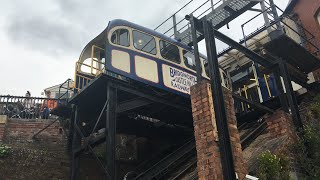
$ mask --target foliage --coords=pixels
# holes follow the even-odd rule
[[[319,120],[320,116],[320,95],[318,95],[313,99],[313,103],[311,104],[309,109],[310,109],[311,114],[308,114],[312,116],[311,118]]]
[[[306,119],[304,123],[304,133],[300,137],[295,145],[293,145],[293,151],[296,155],[296,158],[301,168],[307,179],[320,179],[320,122],[320,94],[314,98],[313,103],[309,106]]]
[[[258,157],[259,164],[258,171],[258,177],[263,180],[275,179],[276,180],[285,180],[289,179],[289,162],[288,158],[282,155],[278,156],[274,154],[273,154],[269,151],[267,151],[263,153]]]
[[[3,144],[0,144],[0,158],[2,158],[8,156],[11,152],[11,147],[8,146]]]

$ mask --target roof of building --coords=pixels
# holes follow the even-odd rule
[[[45,91],[49,90],[52,91],[54,89],[59,89],[62,84],[56,84],[58,85],[51,86],[44,89]],[[63,87],[67,87],[67,84],[63,84]],[[72,81],[69,83],[71,84],[74,82]]]
[[[284,9],[284,14],[289,14],[292,10],[293,8],[299,0],[290,0],[285,10]]]

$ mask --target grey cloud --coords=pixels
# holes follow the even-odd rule
[[[82,48],[92,39],[97,35],[106,27],[109,20],[121,18],[150,28],[154,28],[173,13],[185,4],[188,1],[178,1],[174,2],[171,0],[151,1],[145,0],[125,0],[121,1],[99,0],[86,1],[66,0],[51,0],[48,6],[43,6],[46,4],[39,5],[23,4],[28,7],[22,7],[18,1],[12,0],[12,7],[18,7],[13,12],[6,17],[6,30],[8,38],[18,45],[31,49],[32,51],[36,50],[51,56],[62,55],[69,55],[78,56]],[[238,40],[242,34],[225,31]],[[182,12],[176,16],[180,19],[184,17],[189,12]],[[172,26],[170,21],[164,25],[163,29],[167,29]],[[192,4],[190,11],[196,6]]]
[[[34,50],[43,51],[48,53],[52,55],[61,55],[64,53],[70,54],[73,51],[81,49],[83,42],[83,36],[86,35],[86,32],[79,29],[75,29],[73,25],[68,23],[64,23],[57,21],[53,21],[44,17],[34,16],[36,17],[26,17],[12,18],[9,22],[7,26],[7,31],[8,37],[14,41],[18,45],[22,45],[28,48],[32,48]]]
[[[150,28],[153,28],[167,17],[172,12],[176,9],[169,5],[172,1],[168,0],[163,0],[162,2],[152,2],[144,0],[138,1],[105,1],[99,0],[89,1],[85,1],[63,0],[57,1],[51,1],[51,7],[40,6],[24,7],[15,6],[19,9],[14,9],[13,13],[9,14],[6,19],[6,27],[7,37],[19,46],[31,49],[33,51],[39,51],[50,56],[57,56],[69,55],[78,56],[85,45],[105,28],[110,20],[120,18],[125,19]],[[160,6],[161,3],[168,4],[168,6]],[[18,4],[18,2],[12,1],[12,3]]]

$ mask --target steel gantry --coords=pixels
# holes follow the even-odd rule
[[[185,97],[175,97],[160,95],[156,93],[152,89],[142,88],[137,84],[133,85],[114,78],[102,73],[68,102],[73,105],[71,120],[70,137],[72,137],[72,142],[70,142],[70,148],[72,157],[71,172],[71,180],[78,180],[80,175],[80,157],[85,153],[91,154],[97,161],[105,175],[106,179],[118,179],[118,175],[116,159],[116,134],[123,133],[135,134],[139,136],[171,136],[166,132],[160,132],[161,129],[153,132],[149,129],[142,130],[139,126],[139,122],[128,119],[128,114],[133,113],[148,115],[152,114],[155,118],[168,120],[172,123],[179,123],[185,126],[192,127],[192,118],[190,100]],[[105,142],[106,150],[105,163],[95,153],[94,148]],[[164,110],[159,107],[168,107]]]
[[[221,154],[224,179],[228,180],[231,179],[236,179],[231,148],[230,142],[230,138],[228,130],[226,113],[222,91],[221,80],[219,73],[219,69],[218,58],[216,48],[215,39],[218,39],[223,42],[236,49],[252,60],[254,62],[274,71],[277,76],[276,78],[280,95],[281,104],[284,110],[292,114],[294,124],[297,130],[300,131],[303,129],[296,98],[292,87],[291,80],[286,62],[285,62],[279,58],[276,61],[268,59],[247,48],[215,29],[211,22],[205,17],[201,19],[197,19],[191,15],[187,17],[190,21],[191,25],[191,33],[193,41],[193,45],[195,52],[198,48],[198,42],[204,38],[206,42],[207,57],[210,75],[210,83],[212,88],[212,92],[218,131],[220,152]],[[237,96],[232,96],[235,98],[246,103],[250,103],[269,112],[273,112],[273,111],[254,102],[249,102]],[[281,80],[281,76],[283,79],[286,91],[286,95],[285,97]],[[199,57],[195,56],[196,66],[199,66]],[[201,72],[198,71],[198,77]],[[197,52],[194,53],[197,55]]]

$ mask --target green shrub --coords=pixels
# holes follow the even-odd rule
[[[320,179],[320,123],[320,94],[313,99],[313,101],[307,109],[306,120],[303,122],[304,126],[304,130],[302,134],[301,133],[298,139],[298,142],[292,146],[292,150],[295,154],[297,161],[303,175],[307,179]]]
[[[318,95],[313,99],[313,103],[311,104],[309,109],[311,113],[310,115],[313,116],[310,118],[319,120],[320,116],[320,95]]]
[[[269,151],[267,151],[263,153],[258,157],[259,164],[258,171],[258,177],[263,180],[267,180],[271,179],[278,180],[285,180],[289,179],[289,161],[287,157],[283,156],[278,156],[274,154],[273,154]]]
[[[304,132],[299,138],[297,143],[293,145],[293,151],[296,155],[297,161],[301,169],[303,174],[305,175],[307,179],[320,179],[320,122],[320,94],[314,98],[314,101],[310,105],[308,109],[307,116],[304,122]]]
[[[0,144],[0,158],[2,158],[8,156],[11,152],[11,147],[8,146],[3,144]]]

